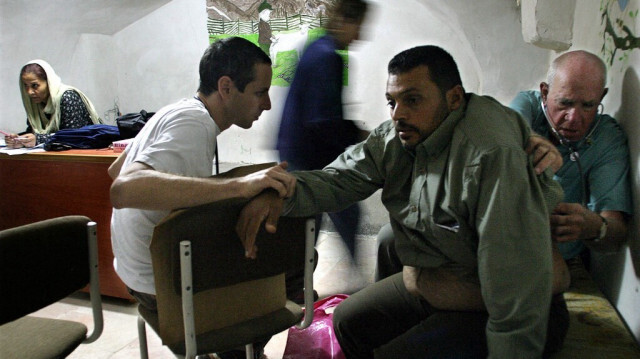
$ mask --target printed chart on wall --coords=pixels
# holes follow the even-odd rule
[[[324,35],[324,27],[328,23],[327,10],[334,0],[205,0],[208,15],[207,28],[210,43],[222,38],[233,36],[243,37],[253,42],[269,55],[273,64],[273,72],[272,85],[286,87],[290,85],[299,59],[306,46],[318,38]],[[344,86],[348,86],[348,51],[338,51],[343,58],[345,66],[343,81]]]

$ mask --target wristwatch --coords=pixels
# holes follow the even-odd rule
[[[606,218],[599,214],[599,215],[602,220],[602,224],[600,228],[599,235],[599,236],[593,239],[594,242],[598,242],[604,239],[607,233],[608,225]]]

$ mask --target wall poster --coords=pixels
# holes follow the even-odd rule
[[[609,67],[613,65],[614,61],[626,62],[630,51],[640,48],[640,37],[636,36],[633,31],[638,14],[638,8],[629,6],[629,0],[601,0],[600,9],[601,13],[603,44],[601,51]]]
[[[272,85],[286,87],[290,86],[300,55],[307,45],[324,34],[324,27],[328,21],[327,9],[335,0],[205,0],[208,17],[207,28],[210,43],[219,39],[232,36],[243,37],[259,46],[269,55],[273,63],[273,72]],[[339,51],[343,59],[345,66],[343,84],[348,85],[348,51]]]

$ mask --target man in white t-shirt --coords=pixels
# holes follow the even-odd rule
[[[151,310],[156,310],[155,289],[149,246],[155,225],[172,210],[233,198],[251,198],[267,188],[275,189],[283,198],[293,194],[295,179],[286,172],[286,162],[244,177],[229,179],[212,179],[216,136],[232,125],[249,129],[262,112],[271,108],[269,92],[272,74],[271,60],[259,47],[241,38],[229,38],[212,43],[205,52],[200,63],[200,84],[196,96],[178,101],[159,110],[109,169],[109,174],[114,180],[111,189],[111,200],[114,207],[111,222],[112,247],[115,256],[114,267],[132,295],[144,306]]]

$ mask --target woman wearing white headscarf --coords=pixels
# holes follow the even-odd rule
[[[27,130],[19,135],[14,134],[5,137],[6,146],[11,148],[32,147],[46,142],[50,135],[61,129],[78,128],[88,125],[102,123],[92,103],[80,90],[62,83],[60,78],[49,64],[42,60],[34,60],[27,63],[21,70],[19,82],[23,102],[27,115]]]

